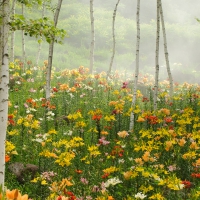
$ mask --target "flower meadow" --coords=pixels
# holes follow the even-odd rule
[[[35,67],[29,60],[25,69],[22,62],[16,60],[14,63],[10,63],[10,76],[9,109],[6,148],[6,173],[5,186],[9,189],[1,192],[1,199],[13,199],[24,200],[28,199],[41,200],[131,200],[139,199],[160,200],[196,200],[200,199],[200,105],[200,86],[186,83],[180,84],[174,84],[174,97],[169,99],[169,81],[159,82],[158,109],[153,112],[153,79],[149,74],[139,76],[139,84],[137,94],[136,106],[132,109],[133,85],[134,75],[123,73],[115,72],[110,79],[106,81],[106,73],[102,72],[92,75],[88,73],[88,69],[82,66],[77,69],[60,71],[52,70],[51,97],[50,101],[45,100],[45,73],[46,61],[42,67]],[[134,112],[134,129],[129,132],[130,116],[131,112]]]

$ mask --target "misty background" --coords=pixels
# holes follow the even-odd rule
[[[195,18],[200,18],[200,0],[194,0],[190,1],[186,0],[163,0],[162,2],[167,36],[169,59],[173,77],[175,82],[179,82],[200,83],[200,25]],[[66,30],[68,35],[65,39],[63,45],[55,44],[53,64],[56,70],[72,69],[80,66],[89,67],[90,43],[90,21],[89,0],[64,0],[59,17],[58,27]],[[133,74],[135,70],[136,29],[136,7],[137,1],[129,0],[121,0],[118,7],[115,24],[116,48],[116,52],[113,65],[113,70],[125,70],[127,74]],[[98,72],[108,70],[112,53],[112,21],[113,13],[117,0],[94,0],[95,48],[95,58],[94,69]],[[154,75],[155,63],[156,33],[156,0],[141,1],[140,20],[140,29],[141,33],[140,44],[140,73],[144,74],[148,73]],[[37,39],[26,36],[25,39],[27,60],[35,62],[38,49]],[[165,61],[162,34],[162,29],[160,34],[160,79],[167,79],[167,73],[165,65]],[[16,57],[22,56],[22,50],[21,31],[16,31],[15,52]],[[40,60],[40,65],[42,65],[44,60],[48,60],[48,44],[44,41],[42,44],[42,48]],[[30,11],[26,8],[25,13],[25,17],[33,17],[40,18],[42,15],[42,10],[34,10]],[[54,17],[50,11],[46,11],[45,15]],[[19,4],[16,9],[16,13],[21,13]],[[52,3],[56,6],[56,0]]]

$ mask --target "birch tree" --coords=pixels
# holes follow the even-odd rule
[[[170,87],[170,97],[172,97],[173,93],[173,80],[170,68],[169,59],[169,57],[167,47],[167,42],[166,33],[164,20],[164,16],[162,6],[162,0],[160,0],[160,16],[162,28],[164,43],[164,49],[166,64],[167,71],[169,79]]]
[[[113,44],[112,54],[110,63],[108,72],[107,73],[107,80],[110,75],[112,68],[114,58],[115,54],[115,48],[116,44],[115,35],[115,23],[117,8],[120,1],[121,0],[118,0],[115,7],[113,14],[112,29]]]
[[[38,50],[36,58],[36,66],[38,66],[39,61],[41,52],[42,40],[41,38],[39,41],[39,43]],[[45,2],[44,0],[42,7],[42,19],[44,17],[45,9]]]
[[[156,42],[156,50],[155,54],[156,52],[155,61],[155,75],[154,92],[154,110],[158,109],[157,108],[158,94],[159,75],[159,49],[160,33],[160,0],[157,0],[157,25]]]
[[[25,36],[24,32],[25,34],[24,30],[21,31],[22,41],[22,55],[24,67],[24,71],[25,69],[26,56],[25,47]],[[24,4],[22,4],[21,6],[22,12],[23,17],[24,15]]]
[[[15,31],[12,31],[11,36],[11,48],[10,61],[13,62],[14,62],[15,48]],[[11,14],[12,12],[12,16],[13,18],[15,14],[16,0],[13,0],[12,3],[12,9]]]
[[[137,92],[138,79],[139,69],[139,57],[140,41],[140,0],[137,0],[137,12],[136,16],[137,22],[137,35],[136,52],[136,63],[135,72],[134,85],[133,92],[132,105],[133,110],[135,107]],[[132,131],[134,126],[134,111],[132,111],[131,114],[130,119],[130,123],[129,130]]]
[[[91,28],[91,39],[90,54],[90,71],[91,75],[93,73],[94,63],[94,55],[95,41],[95,37],[94,22],[94,17],[93,4],[93,0],[90,0],[90,12]]]
[[[52,39],[51,37],[51,41],[49,45],[49,50],[48,63],[46,71],[46,99],[49,100],[50,98],[50,93],[51,85],[50,87],[51,79],[51,73],[52,67],[53,53],[55,40],[55,36],[54,35]],[[54,17],[54,25],[56,28],[57,24],[59,15],[62,3],[62,0],[58,0],[58,2],[56,10]]]
[[[1,51],[0,58],[1,63],[0,74],[0,128],[0,178],[0,185],[4,186],[5,170],[5,148],[6,132],[7,126],[8,106],[8,91],[9,75],[8,64],[9,66],[8,55],[8,44],[9,28],[8,24],[9,18],[9,0],[0,0],[1,19],[2,19],[0,23],[1,28],[0,39],[0,47]]]

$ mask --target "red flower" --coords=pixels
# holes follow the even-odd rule
[[[171,117],[165,117],[164,119],[166,123],[171,123],[173,121]]]
[[[185,188],[191,188],[192,184],[190,181],[185,181],[187,180],[183,181],[182,180],[182,184],[184,184]]]
[[[108,173],[106,173],[103,175],[102,176],[103,179],[107,178],[110,174]]]
[[[100,120],[102,117],[102,115],[93,115],[92,118],[92,120],[100,121]]]
[[[200,173],[193,173],[190,175],[194,178],[200,178]]]

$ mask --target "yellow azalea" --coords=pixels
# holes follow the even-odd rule
[[[41,183],[41,185],[47,185],[47,184],[46,180],[42,180]]]
[[[138,105],[137,104],[134,110],[133,110],[135,114],[137,114],[141,112],[141,111]]]
[[[89,147],[88,148],[89,153],[90,151],[90,156],[95,156],[95,157],[101,154],[99,151],[97,146],[93,145]]]
[[[75,157],[75,153],[71,151],[72,152],[65,152],[61,153],[58,157],[58,159],[56,159],[55,163],[58,163],[61,167],[62,165],[62,167],[71,165],[71,160]]]
[[[83,121],[78,121],[80,122],[76,122],[75,125],[76,128],[81,128],[86,127],[86,123]]]
[[[104,173],[109,173],[110,174],[115,172],[119,170],[120,169],[112,166],[103,170]]]
[[[195,153],[197,152],[192,151],[184,154],[183,154],[182,158],[186,160],[187,159],[195,159],[197,154]]]
[[[54,129],[52,129],[48,131],[48,135],[49,133],[50,135],[53,134],[57,134],[57,131]]]
[[[24,119],[23,118],[19,118],[21,119],[18,119],[17,124],[20,125],[23,123]]]
[[[15,135],[19,135],[19,131],[16,129],[12,129],[14,130],[8,131],[8,135],[13,135],[11,136]]]
[[[53,158],[58,158],[58,157],[55,153],[51,152],[48,150],[44,150],[38,155],[43,156],[48,158],[52,157]]]
[[[149,199],[161,200],[165,200],[165,198],[159,193],[157,193],[149,197]]]
[[[39,129],[40,127],[40,122],[38,120],[34,120],[31,125],[30,127],[34,129]]]
[[[105,120],[109,122],[114,121],[116,120],[114,115],[107,116],[107,114],[104,118]]]

